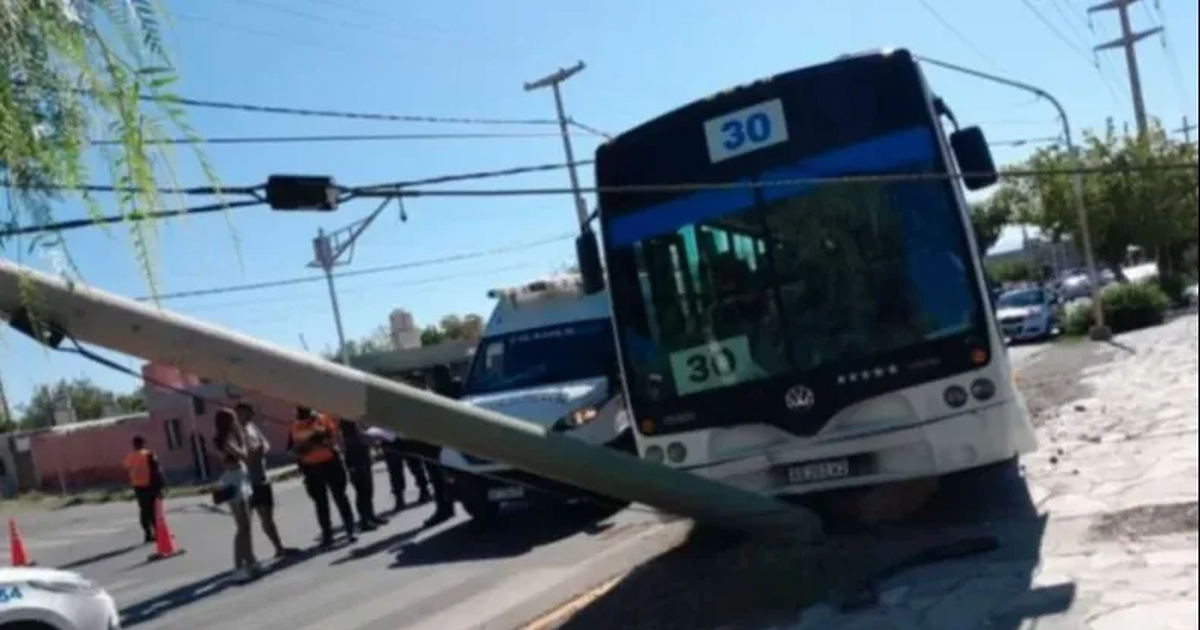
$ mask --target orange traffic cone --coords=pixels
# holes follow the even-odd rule
[[[9,518],[10,557],[12,566],[17,567],[33,566],[36,564],[29,559],[26,549],[14,518]]]
[[[160,560],[183,554],[185,550],[176,546],[165,517],[162,500],[158,499],[155,503],[155,535],[156,551],[149,557],[150,561]]]

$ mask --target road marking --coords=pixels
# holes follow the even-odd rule
[[[556,609],[550,611],[525,626],[520,630],[551,630],[559,627],[571,619],[580,611],[608,593],[625,579],[628,574],[623,574],[617,577],[612,578],[598,586],[576,596]]]

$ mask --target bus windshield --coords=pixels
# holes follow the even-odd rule
[[[979,330],[984,321],[961,210],[952,184],[946,179],[885,177],[890,173],[935,173],[942,169],[936,132],[927,110],[911,107],[912,115],[862,113],[860,125],[853,108],[888,100],[866,94],[859,80],[860,105],[816,110],[812,124],[821,150],[779,148],[736,166],[706,162],[669,166],[671,179],[759,182],[761,187],[711,189],[642,203],[621,200],[610,204],[616,211],[604,218],[611,274],[632,276],[620,292],[621,278],[613,277],[614,297],[630,388],[635,398],[659,403],[787,375],[839,370],[888,353]],[[652,171],[664,158],[648,155],[640,167]],[[788,131],[809,124],[799,116],[786,121]],[[811,104],[794,106],[792,114],[812,112]],[[842,178],[838,183],[814,181],[815,176]]]
[[[483,339],[480,343],[464,388],[465,395],[476,395],[523,389],[596,377],[609,376],[615,369],[615,351],[610,319],[582,321],[517,332]]]

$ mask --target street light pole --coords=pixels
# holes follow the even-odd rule
[[[1047,91],[1029,84],[947,62],[919,55],[913,55],[918,61],[1031,93],[1050,102],[1057,112],[1063,128],[1063,135],[1072,161],[1075,167],[1072,179],[1072,194],[1079,220],[1083,252],[1093,293],[1093,304],[1095,323],[1088,335],[1094,340],[1103,341],[1112,339],[1112,333],[1105,323],[1100,287],[1099,277],[1094,258],[1084,194],[1081,154],[1073,139],[1072,130],[1065,110],[1059,101]]]
[[[587,223],[588,215],[586,204],[582,195],[571,144],[569,130],[569,120],[566,115],[560,88],[560,84],[585,69],[586,65],[581,60],[569,68],[563,68],[553,73],[535,81],[525,83],[524,88],[526,92],[548,87],[552,89],[555,101],[557,117],[565,153],[578,218],[581,228]]]

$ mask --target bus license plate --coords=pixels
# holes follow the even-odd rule
[[[496,502],[512,501],[522,499],[525,493],[523,488],[516,485],[511,487],[501,487],[489,489],[487,493],[487,497],[489,501]]]
[[[850,467],[848,459],[836,459],[797,465],[787,468],[787,474],[788,482],[792,484],[808,484],[844,478],[850,476]]]

